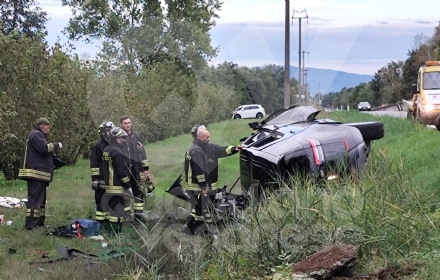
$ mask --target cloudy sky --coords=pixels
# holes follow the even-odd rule
[[[418,34],[432,35],[440,19],[435,0],[426,0],[419,2],[407,0],[398,1],[390,0],[371,0],[363,2],[357,2],[350,0],[290,0],[291,15],[304,17],[307,12],[308,19],[302,19],[302,49],[305,53],[305,67],[330,69],[362,74],[372,74],[392,60],[403,60],[407,58],[407,52],[414,47],[414,37]],[[284,16],[285,0],[223,0],[224,3],[217,24],[211,31],[213,46],[219,47],[219,55],[211,63],[216,64],[226,60],[233,61],[241,66],[261,66],[267,64],[284,65]],[[58,38],[63,42],[67,41],[61,31],[67,24],[70,14],[69,9],[61,6],[61,0],[41,0],[40,4],[43,9],[49,12],[51,19],[47,26],[49,32],[48,41],[53,44]],[[291,53],[291,65],[298,66],[299,20],[295,18],[290,21]],[[95,44],[76,43],[78,53],[88,53],[92,58],[100,48]]]

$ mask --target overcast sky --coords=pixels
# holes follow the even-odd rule
[[[307,12],[308,19],[302,19],[302,50],[308,52],[305,56],[305,67],[309,67],[330,69],[362,74],[372,74],[392,60],[406,60],[408,51],[414,46],[414,37],[421,33],[431,37],[440,18],[437,1],[427,0],[417,2],[406,0],[401,1],[387,0],[371,0],[360,3],[350,0],[298,0],[290,2],[290,15],[304,17]],[[211,32],[213,46],[219,47],[219,55],[211,63],[216,64],[226,60],[233,61],[241,66],[261,66],[267,64],[284,65],[284,16],[285,0],[223,0],[224,4],[216,25]],[[61,31],[67,24],[71,14],[69,9],[61,6],[61,0],[42,0],[39,5],[50,14],[51,20],[47,26],[49,32],[48,41],[53,44],[59,37],[64,43],[66,39]],[[298,67],[299,19],[292,19],[290,24],[291,48],[291,65]],[[100,48],[95,44],[75,43],[79,54],[86,53],[93,57]]]

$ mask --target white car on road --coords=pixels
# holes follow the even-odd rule
[[[257,104],[250,104],[246,105],[242,105],[240,106],[232,112],[232,118],[234,119],[249,118],[262,118],[266,116],[265,110],[261,105]]]

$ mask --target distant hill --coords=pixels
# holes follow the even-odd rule
[[[312,97],[313,96],[318,93],[320,88],[322,94],[326,94],[332,92],[339,92],[345,87],[347,88],[356,86],[362,83],[368,82],[372,80],[373,76],[371,75],[364,75],[332,70],[328,69],[308,68],[306,66],[307,72],[307,82],[309,85],[309,89]],[[290,66],[290,76],[294,78],[298,79],[298,67]]]

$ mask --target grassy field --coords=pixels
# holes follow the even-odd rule
[[[356,112],[336,112],[319,116],[348,122],[379,120],[385,124],[385,137],[373,143],[367,173],[361,180],[354,178],[328,184],[329,194],[325,195],[306,183],[301,185],[293,178],[285,192],[280,192],[257,212],[250,210],[244,213],[244,220],[228,226],[217,239],[185,238],[176,233],[181,224],[165,226],[154,223],[145,225],[125,225],[126,239],[104,236],[109,246],[103,249],[100,241],[85,239],[68,239],[47,235],[44,228],[29,232],[24,229],[24,210],[0,208],[0,212],[12,225],[0,225],[0,279],[157,279],[165,275],[175,275],[164,279],[233,279],[261,278],[276,271],[287,275],[291,264],[325,245],[337,243],[353,243],[359,248],[360,256],[356,266],[357,273],[372,273],[388,267],[404,270],[410,266],[414,272],[412,276],[401,276],[400,279],[435,279],[439,272],[437,266],[439,260],[440,238],[438,231],[439,186],[440,180],[438,173],[440,164],[436,156],[439,152],[439,132],[427,129],[413,121],[373,116]],[[90,181],[88,161],[82,159],[74,166],[68,166],[56,171],[54,181],[48,189],[47,223],[53,227],[68,224],[75,219],[93,217],[94,204]],[[146,145],[147,152],[156,187],[155,196],[147,199],[147,208],[161,215],[179,205],[187,207],[177,199],[172,199],[164,192],[182,171],[184,153],[192,139],[188,134]],[[212,142],[224,145],[239,145],[239,139],[252,133],[247,120],[231,120],[209,125]],[[76,249],[103,256],[111,249],[125,253],[125,257],[116,259],[103,258],[98,265],[84,258],[77,257],[70,261],[47,264],[28,264],[34,262],[58,258],[57,245]],[[220,161],[220,183],[231,187],[239,176],[237,154]],[[5,181],[0,178],[0,196],[26,198],[26,186],[24,181]]]

